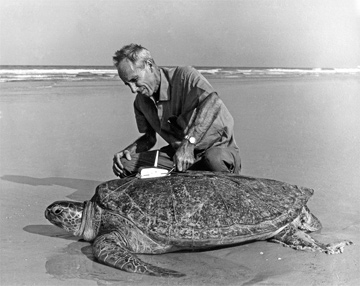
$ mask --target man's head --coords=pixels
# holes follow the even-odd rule
[[[152,96],[158,90],[160,82],[160,74],[159,70],[154,61],[149,51],[143,47],[139,45],[134,44],[130,44],[125,46],[120,50],[116,52],[113,58],[115,65],[118,71],[119,76],[124,83],[131,88],[132,93],[139,93],[146,96]]]

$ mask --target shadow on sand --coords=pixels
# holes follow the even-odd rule
[[[23,228],[23,230],[30,233],[35,234],[72,241],[66,248],[56,249],[54,253],[46,257],[45,269],[47,273],[58,279],[63,280],[76,278],[96,281],[98,285],[107,285],[111,284],[110,281],[114,281],[119,282],[119,279],[116,279],[119,275],[116,270],[96,262],[94,256],[93,258],[92,249],[90,243],[78,238],[67,232],[55,226],[49,225],[29,225]]]
[[[169,285],[213,285],[227,285],[228,282],[250,281],[253,277],[253,273],[250,269],[243,265],[232,262],[222,258],[213,256],[206,252],[186,252],[170,253],[159,255],[137,255],[142,259],[157,266],[177,270],[187,275],[182,278],[161,278],[129,273],[98,263],[94,257],[90,243],[76,237],[55,226],[47,225],[28,225],[22,229],[30,233],[56,238],[65,239],[72,242],[67,246],[60,249],[56,249],[54,253],[46,257],[45,269],[48,274],[59,280],[76,279],[82,279],[94,281],[99,285],[119,285],[119,282],[124,282],[128,285]],[[234,246],[233,251],[240,251]]]
[[[71,279],[75,278],[96,281],[98,285],[119,285],[119,281],[129,285],[230,285],[234,285],[240,282],[252,281],[254,275],[250,269],[243,265],[240,265],[222,258],[215,257],[205,253],[170,253],[159,255],[137,255],[143,260],[154,265],[179,271],[187,275],[181,278],[165,278],[129,273],[98,263],[94,257],[92,252],[92,248],[88,242],[83,241],[71,242],[67,247],[48,257],[45,266],[47,273],[60,280]]]
[[[86,200],[91,198],[95,191],[96,186],[100,184],[100,181],[79,179],[58,177],[38,178],[31,177],[27,176],[11,175],[5,175],[0,178],[5,181],[8,181],[20,184],[35,186],[59,186],[77,190],[75,192],[67,196],[70,199],[80,201]]]
[[[80,239],[79,238],[74,236],[70,233],[56,226],[52,225],[28,225],[23,228],[23,230],[29,233],[36,234],[44,236],[52,237],[56,237],[68,240],[76,241]]]

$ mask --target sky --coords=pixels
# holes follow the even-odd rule
[[[0,0],[0,65],[111,65],[114,52],[129,43],[138,43],[149,49],[157,65],[229,66],[244,67],[280,67],[297,68],[306,67],[351,68],[360,66],[360,0],[125,0]]]

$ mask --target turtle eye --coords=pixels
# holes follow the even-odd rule
[[[60,208],[57,207],[53,209],[54,214],[58,215],[61,214],[63,210]]]

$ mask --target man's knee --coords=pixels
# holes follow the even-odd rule
[[[227,155],[224,151],[223,148],[212,148],[208,150],[207,150],[204,155],[204,159],[206,162],[207,163],[212,166],[215,166],[220,165],[224,157],[227,157]]]
[[[120,161],[122,165],[123,165],[125,169],[127,169],[131,168],[132,164],[131,160],[129,160],[124,157],[120,158]]]
[[[212,171],[224,172],[239,173],[240,171],[240,157],[237,150],[233,150],[229,148],[214,147],[206,151],[203,159],[206,164],[208,169]]]

